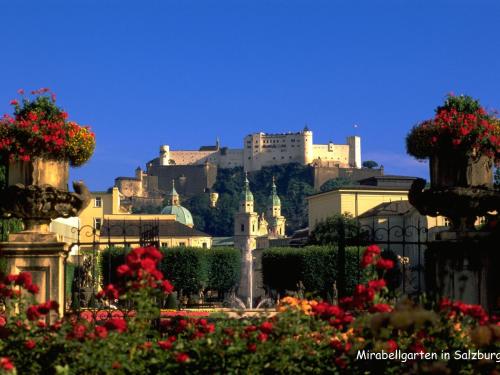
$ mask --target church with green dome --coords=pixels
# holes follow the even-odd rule
[[[184,207],[180,205],[180,199],[179,195],[176,190],[174,180],[172,180],[172,188],[171,192],[167,196],[167,205],[161,210],[161,214],[175,215],[176,221],[181,223],[192,228],[194,225],[192,216],[189,210]]]

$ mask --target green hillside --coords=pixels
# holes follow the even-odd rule
[[[255,201],[255,211],[259,213],[265,211],[267,199],[271,191],[272,177],[276,179],[277,190],[282,202],[282,213],[286,218],[286,233],[290,234],[297,229],[307,226],[307,210],[305,197],[313,193],[313,173],[312,168],[295,163],[263,168],[259,171],[249,173],[250,188],[253,193]],[[182,202],[182,205],[189,209],[193,216],[195,227],[214,236],[233,236],[233,217],[238,208],[239,198],[243,185],[244,175],[241,167],[229,169],[218,169],[217,180],[212,189],[220,194],[216,208],[209,208],[209,194],[200,194]]]

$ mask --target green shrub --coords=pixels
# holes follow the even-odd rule
[[[241,264],[241,259],[240,250],[233,248],[226,248],[222,247],[220,248],[213,248],[208,250],[208,289],[218,291],[220,296],[221,295],[228,292],[238,284],[240,276]]]
[[[301,283],[305,292],[312,295],[324,298],[331,296],[333,290],[332,288],[337,276],[337,248],[332,246],[309,246],[304,248],[272,248],[268,249],[263,252],[262,262],[264,285],[269,288],[278,291],[282,296],[287,291],[299,291]],[[352,291],[358,282],[358,275],[363,275],[359,271],[359,260],[357,247],[350,247],[346,249],[346,287],[348,292]]]
[[[207,286],[208,280],[207,249],[184,247],[174,247],[172,248],[162,248],[163,258],[160,264],[159,268],[163,273],[166,279],[170,280],[177,291],[184,295],[195,294]]]

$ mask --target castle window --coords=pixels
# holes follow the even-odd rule
[[[102,198],[100,197],[95,197],[94,202],[94,207],[100,207],[98,208],[102,207]]]
[[[244,232],[244,224],[241,224],[241,232]]]

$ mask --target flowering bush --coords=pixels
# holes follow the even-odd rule
[[[74,122],[67,120],[68,114],[55,105],[56,99],[55,95],[46,89],[31,91],[35,98],[31,100],[25,96],[23,90],[18,90],[22,97],[21,102],[12,99],[11,103],[14,107],[14,116],[6,115],[0,120],[0,153],[5,157],[11,160],[22,160],[27,161],[34,157],[42,157],[57,160],[68,160],[72,166],[79,166],[83,164],[92,156],[95,146],[95,137],[88,126],[81,126]]]
[[[354,295],[334,305],[325,302],[287,297],[280,301],[277,314],[239,318],[172,316],[162,318],[154,300],[173,289],[157,269],[161,254],[154,248],[134,249],[127,255],[125,264],[119,267],[117,285],[107,285],[98,296],[109,303],[119,298],[130,303],[131,309],[126,312],[119,311],[99,317],[88,311],[48,322],[46,318],[56,306],[51,302],[44,304],[27,304],[19,288],[36,293],[28,273],[6,276],[0,284],[0,295],[6,300],[6,314],[0,318],[0,374],[27,373],[91,374],[224,373],[330,373],[334,374],[383,373],[494,373],[500,362],[500,324],[479,306],[443,300],[432,308],[407,299],[394,303],[387,299],[384,275],[392,264],[381,262],[379,247],[369,246],[363,256],[366,269],[377,278],[357,287]],[[471,360],[470,353],[480,353],[484,356],[482,360]],[[451,353],[448,358],[441,353]],[[440,357],[431,357],[434,352]]]
[[[478,101],[468,96],[458,96],[448,95],[443,106],[437,107],[435,117],[425,121],[413,127],[406,139],[407,153],[419,159],[425,159],[440,152],[449,152],[453,150],[460,150],[471,156],[477,156],[484,155],[494,158],[497,164],[500,160],[500,122],[494,113],[489,113],[482,107]]]

